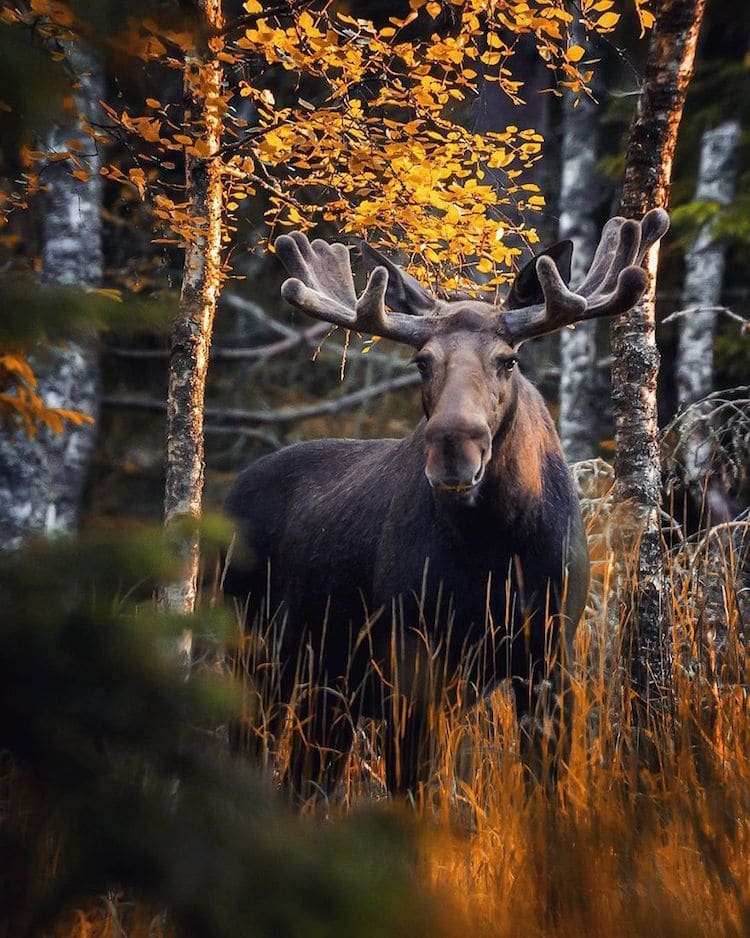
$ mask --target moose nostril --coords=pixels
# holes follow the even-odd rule
[[[474,476],[472,480],[472,484],[475,485],[482,479],[484,472],[484,467],[480,465]]]

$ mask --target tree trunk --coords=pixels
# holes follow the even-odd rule
[[[716,314],[712,308],[719,305],[725,264],[726,246],[713,235],[712,226],[709,222],[701,228],[695,240],[686,251],[685,260],[686,271],[681,305],[683,309],[695,310],[681,319],[677,365],[677,385],[679,405],[683,408],[713,391],[713,350]],[[732,202],[735,190],[740,129],[739,123],[733,119],[703,133],[695,200],[713,202],[725,206]]]
[[[59,435],[43,427],[32,440],[19,432],[14,437],[0,433],[0,549],[16,549],[28,535],[72,531],[76,528],[86,476],[95,444],[96,428],[94,424],[73,425],[68,423]],[[67,161],[51,162],[44,172],[45,194],[42,240],[42,279],[49,284],[88,286],[99,284],[102,274],[100,161],[92,141],[79,156],[91,174],[86,182],[73,177]],[[100,380],[97,344],[69,341],[63,345],[36,349],[29,358],[38,380],[37,390],[47,406],[83,412],[96,419],[99,410]],[[69,56],[74,72],[82,77],[75,99],[79,113],[92,118],[104,93],[93,56],[76,49]],[[77,119],[54,128],[46,144],[51,152],[66,151],[70,140],[86,138]]]
[[[662,619],[662,554],[660,532],[660,465],[658,441],[656,389],[659,357],[655,342],[655,294],[659,244],[650,249],[646,262],[651,282],[639,306],[614,321],[612,328],[613,368],[613,392],[616,436],[615,485],[616,521],[620,539],[618,551],[622,558],[637,558],[635,569],[628,577],[619,576],[620,596],[629,606],[633,601],[631,583],[638,583],[630,624],[634,687],[643,699],[661,695],[669,676],[668,629]],[[668,205],[675,146],[687,89],[693,72],[696,46],[705,0],[658,0],[652,8],[656,19],[652,29],[643,84],[637,103],[627,155],[621,206],[622,215],[639,219],[651,207]]]
[[[574,245],[571,284],[580,283],[588,270],[598,242],[596,214],[596,199],[592,190],[595,185],[600,107],[588,97],[581,98],[577,107],[573,107],[573,98],[567,97],[564,104],[561,179],[559,239],[572,239]],[[596,321],[578,324],[575,329],[564,329],[560,334],[560,406],[559,429],[564,452],[569,462],[583,460],[595,455],[597,443],[596,424],[594,413],[596,370]]]
[[[173,329],[170,346],[166,454],[165,525],[169,528],[188,519],[197,520],[201,515],[204,474],[203,415],[206,377],[214,317],[222,280],[221,246],[223,186],[219,152],[223,128],[221,105],[223,73],[221,65],[212,46],[219,40],[202,40],[202,51],[185,62],[185,128],[209,147],[207,157],[186,156],[186,188],[193,235],[185,250],[183,278],[179,310]],[[174,534],[184,563],[179,579],[162,587],[159,600],[163,608],[185,614],[192,612],[195,604],[199,558],[199,537],[196,529],[177,529]],[[223,26],[221,0],[197,0],[204,34],[218,30]]]

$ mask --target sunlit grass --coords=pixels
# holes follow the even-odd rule
[[[50,938],[137,938],[176,938],[174,930],[169,927],[165,910],[158,911],[119,893],[114,893],[103,897],[86,909],[77,909],[62,918],[48,934]]]
[[[645,712],[635,706],[624,663],[626,641],[613,610],[614,559],[607,546],[608,507],[595,472],[584,505],[592,550],[594,579],[587,613],[576,634],[574,659],[568,663],[573,706],[567,765],[557,772],[556,784],[538,784],[524,763],[511,693],[503,686],[478,703],[455,682],[430,709],[427,728],[431,761],[429,780],[399,809],[417,820],[418,847],[413,858],[416,884],[428,890],[440,908],[444,935],[505,936],[668,936],[750,934],[750,718],[747,687],[748,653],[745,642],[750,598],[741,569],[748,559],[748,522],[716,528],[709,537],[686,542],[668,556],[663,578],[672,665],[669,687]],[[292,701],[283,701],[274,641],[279,624],[270,613],[259,631],[244,634],[241,610],[235,678],[245,685],[242,744],[282,792],[296,753],[305,752],[317,692],[315,655],[309,652],[297,662],[297,689]],[[324,819],[345,815],[375,801],[389,806],[382,735],[377,721],[360,720],[353,749],[342,756],[338,784],[331,791],[320,778],[290,795],[301,813]],[[57,936],[166,935],[164,918],[131,910],[115,925],[116,907],[100,903],[93,913],[71,917]],[[444,675],[427,675],[439,687]],[[342,719],[352,719],[342,699]]]

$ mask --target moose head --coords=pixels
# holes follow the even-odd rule
[[[343,244],[309,240],[301,231],[278,237],[276,251],[292,276],[282,285],[282,295],[288,302],[316,318],[359,333],[387,338],[415,348],[413,360],[422,377],[422,399],[427,422],[425,428],[426,476],[436,495],[473,503],[484,477],[496,442],[511,424],[526,383],[516,368],[518,350],[524,341],[585,321],[622,314],[639,302],[649,279],[641,264],[647,249],[662,237],[669,225],[666,212],[654,208],[640,222],[615,216],[606,224],[589,271],[574,291],[568,287],[572,245],[561,241],[529,262],[520,272],[503,304],[466,300],[440,300],[385,257],[366,245],[361,249],[372,271],[362,295],[357,297],[350,264],[350,249]]]

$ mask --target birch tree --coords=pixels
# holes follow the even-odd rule
[[[170,342],[166,443],[165,524],[170,528],[182,519],[198,519],[201,514],[204,473],[203,416],[206,378],[213,325],[222,279],[222,256],[223,186],[220,150],[222,140],[225,103],[222,93],[223,69],[219,58],[223,20],[221,0],[196,0],[196,11],[202,19],[198,32],[199,42],[195,54],[185,57],[185,122],[202,143],[202,153],[186,154],[187,232],[180,303]],[[176,612],[189,613],[194,609],[199,561],[199,534],[195,529],[179,533],[176,538],[184,564],[182,577],[162,587],[160,598],[163,607]]]
[[[719,305],[727,247],[715,236],[713,223],[709,221],[702,225],[696,237],[685,253],[685,276],[681,305],[688,312],[681,317],[676,372],[678,399],[681,409],[713,392],[713,362],[716,315],[715,308]],[[731,204],[735,194],[740,127],[738,120],[729,120],[705,131],[702,136],[695,201],[724,206]]]
[[[662,619],[660,511],[661,478],[658,439],[656,391],[659,357],[655,341],[655,301],[659,243],[648,252],[645,263],[650,275],[650,284],[638,307],[612,323],[613,389],[616,442],[614,494],[620,556],[637,558],[633,578],[638,585],[631,626],[634,686],[646,698],[660,694],[667,682],[669,664],[667,646],[668,629]],[[651,32],[643,82],[636,107],[626,159],[621,208],[623,216],[639,218],[652,206],[668,207],[674,153],[688,85],[693,73],[697,40],[706,0],[658,0],[652,6],[655,21]],[[621,598],[631,604],[630,578],[620,573]]]
[[[0,548],[17,548],[27,535],[74,531],[79,516],[82,493],[95,441],[100,392],[98,350],[95,342],[69,341],[58,345],[39,347],[30,355],[37,382],[35,390],[47,408],[84,415],[87,419],[49,421],[34,433],[0,431]],[[45,187],[40,278],[47,284],[84,287],[98,285],[102,275],[100,158],[94,141],[87,136],[76,116],[52,128],[44,150],[52,157],[44,172]],[[81,48],[65,44],[69,65],[78,77],[74,109],[85,118],[93,118],[103,91],[100,71],[95,57]],[[68,162],[54,160],[54,154],[68,151],[71,139],[80,141],[79,168],[74,174]]]

